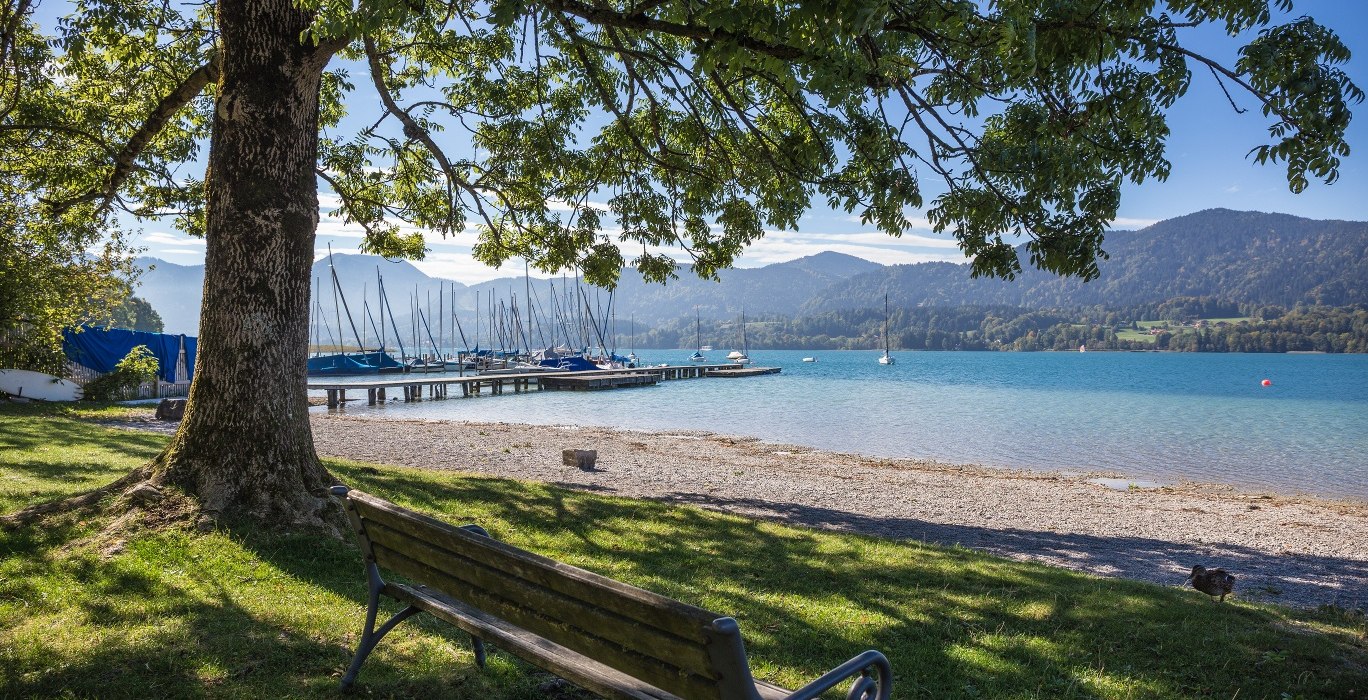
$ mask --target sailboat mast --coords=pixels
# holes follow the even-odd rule
[[[890,345],[888,335],[889,313],[889,307],[888,296],[886,292],[885,297],[885,305],[884,334],[885,356],[889,355]]]
[[[380,333],[381,344],[380,351],[385,352],[387,344],[387,335],[385,325],[385,306],[383,302],[383,289],[380,283],[380,273],[378,264],[376,268],[377,275],[378,299],[381,303],[378,304],[378,313],[380,317]]]
[[[338,335],[341,339],[340,308],[338,301],[338,290],[336,274],[332,267],[330,259],[330,269],[333,281],[334,297],[334,305],[339,331]],[[337,353],[343,353],[341,342],[337,342]]]
[[[321,302],[318,295],[321,291],[321,279],[316,277],[314,299],[314,312],[313,316],[314,336],[314,355],[321,354],[321,338],[319,332],[319,323],[322,312]]]

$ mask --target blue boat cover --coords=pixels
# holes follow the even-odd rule
[[[398,368],[403,366],[387,353],[379,351],[370,351],[341,354],[333,354],[307,358],[308,375],[345,375],[378,373],[381,369]]]
[[[568,356],[559,358],[542,360],[538,363],[542,366],[551,367],[561,369],[575,371],[581,371],[596,370],[600,368],[582,357],[576,356]]]
[[[79,330],[67,328],[63,332],[63,350],[69,360],[102,373],[113,371],[118,363],[136,346],[145,345],[159,361],[159,378],[168,383],[176,382],[176,366],[182,339],[185,340],[187,355],[187,372],[192,378],[196,339],[178,334],[165,334],[92,326],[82,326]]]

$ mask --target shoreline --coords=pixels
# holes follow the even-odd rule
[[[1029,560],[1112,577],[1179,586],[1194,564],[1225,568],[1237,577],[1235,593],[1239,599],[1304,607],[1333,605],[1349,609],[1368,608],[1368,504],[1315,497],[1242,492],[1231,486],[1188,482],[1154,488],[1120,489],[1088,481],[1103,475],[1035,471],[841,453],[698,430],[639,431],[587,426],[393,419],[312,413],[316,449],[324,456],[537,481],[612,495],[663,500],[798,525],[966,547],[1017,560]],[[591,472],[561,465],[560,450],[568,448],[598,450],[598,468]],[[368,430],[366,424],[382,420],[387,430]]]

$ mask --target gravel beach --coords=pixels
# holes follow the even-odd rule
[[[1225,568],[1236,576],[1237,597],[1303,607],[1329,605],[1368,610],[1368,505],[1243,492],[1214,485],[1185,484],[1174,487],[1119,490],[1088,481],[1094,476],[1005,470],[913,460],[879,459],[697,431],[639,432],[596,427],[396,420],[316,413],[311,421],[320,455],[538,481],[621,496],[661,499],[793,524],[968,547],[1019,560],[1031,560],[1106,576],[1179,586],[1194,564]],[[597,468],[591,472],[560,464],[562,448],[598,450]]]

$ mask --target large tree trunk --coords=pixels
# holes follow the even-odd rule
[[[221,0],[218,5],[222,60],[207,177],[207,252],[198,354],[186,415],[171,445],[154,466],[152,481],[177,485],[200,499],[203,510],[211,516],[273,524],[320,524],[327,519],[324,491],[331,479],[317,459],[307,415],[306,370],[310,284],[318,212],[316,172],[320,78],[329,55],[300,40],[311,16],[293,8],[291,0]]]

